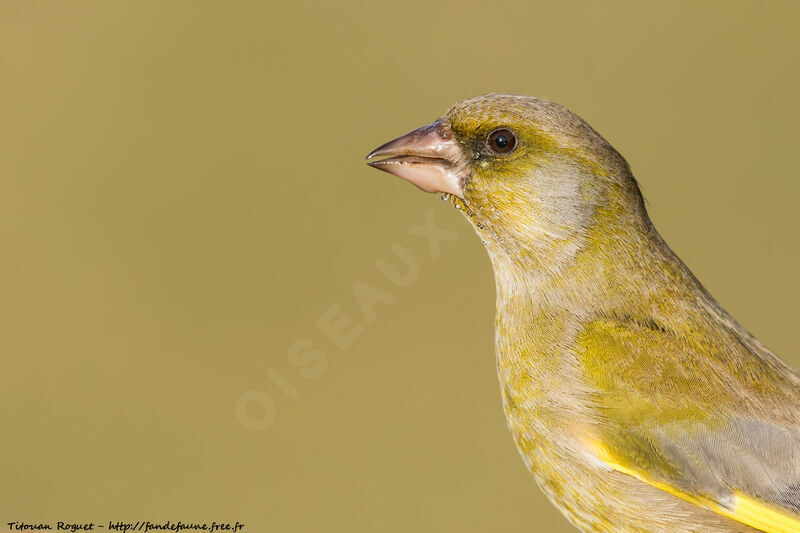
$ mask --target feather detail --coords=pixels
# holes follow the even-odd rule
[[[738,491],[734,493],[730,504],[724,505],[709,498],[690,494],[664,483],[655,481],[638,471],[625,466],[613,459],[607,448],[597,441],[588,441],[587,446],[592,453],[603,463],[614,470],[633,477],[658,489],[678,497],[688,502],[708,509],[718,514],[737,521],[751,527],[767,533],[800,533],[800,518],[793,516],[782,510],[777,510],[765,504]]]

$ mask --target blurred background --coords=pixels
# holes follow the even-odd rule
[[[796,336],[800,173],[797,166],[800,77],[799,4],[791,2],[427,2],[412,0],[400,4],[293,2],[0,2],[0,423],[0,521],[242,521],[249,532],[573,531],[535,486],[512,444],[501,408],[493,351],[494,283],[488,259],[468,225],[451,206],[363,163],[364,154],[385,141],[429,122],[460,99],[491,91],[532,94],[558,101],[584,117],[627,158],[641,183],[655,225],[706,286],[741,323],[786,360],[800,367]],[[394,285],[381,271],[382,260],[402,271],[399,244],[418,267],[405,286]],[[384,292],[372,315],[362,313],[352,287],[361,282]],[[436,254],[413,228],[426,225],[426,216],[449,235]]]

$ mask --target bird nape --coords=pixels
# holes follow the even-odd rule
[[[709,294],[663,240],[650,222],[637,184],[624,158],[582,119],[560,105],[532,97],[490,94],[459,102],[437,121],[385,144],[368,155],[369,165],[407,180],[426,192],[439,192],[462,211],[477,232],[491,257],[497,287],[496,352],[504,408],[518,451],[544,493],[580,530],[596,532],[800,532],[800,375],[744,330]]]

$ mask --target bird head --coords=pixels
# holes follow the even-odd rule
[[[630,227],[630,217],[641,219],[644,212],[638,188],[624,159],[582,119],[564,107],[542,99],[514,95],[490,94],[459,102],[438,120],[381,146],[368,155],[369,165],[405,179],[425,191],[441,193],[467,216],[492,255],[552,262],[571,258],[601,221],[607,231]]]

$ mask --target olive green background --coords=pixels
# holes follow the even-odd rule
[[[239,520],[249,532],[572,531],[526,473],[506,429],[496,382],[493,349],[494,281],[481,243],[453,208],[391,176],[364,166],[363,154],[385,141],[435,119],[457,100],[493,90],[531,94],[554,99],[581,114],[626,156],[640,181],[656,226],[723,305],[777,354],[800,366],[797,339],[798,120],[800,116],[800,45],[795,32],[800,9],[793,2],[456,2],[349,2],[0,2],[0,336],[1,374],[0,521]],[[335,304],[360,335],[342,350],[316,323]],[[393,286],[375,264],[381,258],[401,269],[393,244],[404,246],[419,267],[408,287]],[[433,258],[426,240],[408,229],[423,224],[429,209],[438,227],[458,233]],[[380,288],[394,300],[375,304],[373,323],[364,316],[351,287],[359,281]],[[289,348],[305,339],[326,354],[327,367],[290,357]]]

